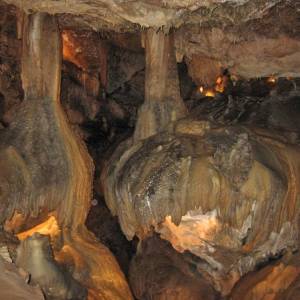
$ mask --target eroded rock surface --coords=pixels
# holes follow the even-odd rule
[[[53,14],[65,14],[75,16],[79,16],[76,21],[86,26],[91,26],[96,29],[109,27],[117,29],[134,29],[134,24],[138,24],[144,27],[152,27],[157,28],[165,26],[168,30],[171,26],[177,27],[185,23],[193,23],[200,19],[203,23],[212,21],[216,23],[220,22],[225,24],[232,23],[242,23],[265,16],[280,1],[274,0],[239,0],[231,1],[227,0],[187,1],[175,1],[167,0],[162,2],[149,0],[144,0],[132,2],[130,1],[75,1],[71,0],[67,2],[50,0],[46,1],[35,1],[29,0],[25,1],[15,0],[7,0],[4,2],[14,4],[28,11],[38,11],[47,12]]]
[[[52,212],[52,217],[57,223],[57,233],[60,237],[59,252],[61,261],[74,265],[72,275],[76,274],[79,282],[87,288],[91,299],[132,299],[131,294],[125,278],[113,256],[106,247],[97,242],[96,238],[86,228],[84,224],[90,206],[93,165],[85,146],[80,139],[72,130],[65,116],[59,100],[62,51],[61,44],[61,38],[56,17],[41,13],[28,16],[25,21],[23,30],[22,73],[22,83],[24,91],[24,101],[18,112],[18,117],[6,128],[1,131],[0,161],[1,167],[0,184],[1,188],[0,201],[1,216],[0,223],[5,223],[5,228],[14,232],[19,232],[23,229],[28,229],[48,219],[48,213]],[[44,265],[39,271],[48,273],[49,269]],[[55,276],[50,274],[50,282]]]
[[[1,298],[7,300],[45,300],[41,290],[37,287],[33,287],[27,284],[26,279],[23,272],[20,271],[14,264],[4,261],[2,257],[0,257],[0,284]]]
[[[149,28],[160,29],[167,33],[173,28],[181,28],[176,34],[176,46],[177,58],[180,62],[184,56],[189,66],[189,71],[197,83],[212,84],[221,68],[227,68],[237,75],[248,78],[273,74],[280,76],[299,76],[300,30],[300,24],[298,16],[300,7],[299,1],[259,0],[253,0],[231,1],[227,0],[187,1],[155,1],[151,0],[129,1],[61,1],[4,0],[6,3],[13,4],[27,13],[38,12],[46,12],[57,15],[62,28],[91,29],[98,31],[138,32],[142,28]],[[90,47],[91,53],[95,47]]]
[[[48,298],[46,299],[55,299],[59,300],[74,299],[83,300],[87,298],[87,290],[78,283],[67,271],[63,271],[54,259],[53,253],[51,248],[49,236],[38,234],[40,233],[36,233],[22,241],[17,251],[17,257],[16,264],[21,267],[29,273],[33,282],[39,285]]]
[[[166,300],[170,299],[175,300],[205,300],[216,300],[219,296],[207,282],[196,270],[192,264],[183,256],[174,250],[171,245],[167,242],[154,235],[154,236],[142,242],[139,249],[139,252],[131,262],[130,275],[130,280],[131,286],[137,299],[141,299],[146,300],[150,299],[161,300]]]
[[[170,126],[169,130],[132,145],[130,140],[122,144],[113,155],[110,163],[104,175],[105,198],[109,207],[114,215],[118,215],[122,230],[130,240],[136,233],[142,239],[153,227],[180,252],[188,250],[202,259],[196,268],[222,293],[227,295],[240,277],[252,270],[259,264],[270,258],[279,256],[285,251],[295,251],[298,247],[298,193],[300,176],[299,171],[300,160],[297,146],[289,144],[284,138],[262,129],[252,129],[242,126],[220,126],[207,121],[194,119],[183,119]]]

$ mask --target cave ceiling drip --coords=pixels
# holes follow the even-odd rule
[[[204,1],[190,0],[179,0],[175,1],[171,0],[160,1],[154,0],[127,1],[107,0],[90,1],[60,0],[56,1],[16,0],[5,0],[6,3],[15,5],[29,13],[32,12],[47,12],[51,14],[68,15],[72,15],[75,21],[89,26],[97,30],[105,28],[127,30],[134,30],[136,25],[143,27],[165,28],[178,27],[184,24],[200,24],[205,22],[226,25],[238,25],[253,20],[260,19],[267,15],[272,8],[279,4],[283,4],[284,7],[295,5],[299,8],[297,1],[265,0],[208,0]]]
[[[197,84],[211,85],[222,69],[229,69],[232,73],[245,79],[272,75],[298,77],[300,68],[300,23],[299,19],[300,1],[264,0],[215,0],[199,1],[193,0],[173,1],[169,0],[161,1],[152,0],[132,1],[101,0],[97,1],[76,1],[72,0],[62,1],[3,0],[9,4],[13,4],[27,13],[38,12],[46,12],[52,14],[57,14],[61,28],[71,28],[75,30],[93,30],[97,32],[132,32],[136,33],[150,27],[163,31],[167,33],[173,28],[177,28],[175,36],[176,55],[178,62],[184,58],[189,68],[189,73]]]

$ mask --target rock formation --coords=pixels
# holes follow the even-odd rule
[[[112,253],[85,227],[91,201],[98,211],[87,224],[117,257],[136,299],[182,300],[217,299],[298,299],[300,277],[299,252],[299,140],[299,80],[290,77],[299,76],[300,48],[299,1],[255,0],[158,1],[154,0],[124,1],[0,0],[0,9],[5,11],[0,20],[0,255],[9,261],[15,261],[29,272],[33,282],[38,282],[47,297],[101,299],[133,299],[128,283]],[[41,297],[40,291],[29,286],[16,275],[18,271],[7,272],[9,283],[0,275],[0,287],[17,285],[26,300],[31,290],[36,300]],[[204,91],[215,85],[217,76],[228,83],[206,98]],[[271,75],[270,82],[260,80],[262,88],[243,79]],[[186,69],[180,82],[176,61]],[[10,235],[16,235],[21,242],[16,260],[16,242]],[[110,216],[104,203],[98,204],[104,194],[108,208],[114,217]],[[7,270],[11,268],[0,259],[0,270]],[[281,82],[288,87],[288,93],[280,93]],[[189,75],[193,78],[186,85],[183,79]],[[121,236],[118,221],[128,240]],[[98,180],[104,164],[100,185]],[[251,95],[245,91],[251,85]],[[38,272],[32,261],[38,264]]]
[[[181,98],[173,98],[169,90],[159,86],[165,81],[147,81],[146,89],[145,111],[140,110],[134,137],[122,143],[116,150],[103,173],[103,183],[106,202],[113,215],[117,215],[123,231],[130,240],[136,235],[142,240],[157,231],[163,239],[168,240],[176,250],[182,253],[187,251],[199,258],[194,261],[195,269],[224,296],[229,295],[237,281],[243,276],[268,260],[281,257],[284,253],[298,251],[299,185],[300,176],[299,171],[300,161],[298,145],[292,144],[282,136],[261,128],[241,126],[226,126],[209,121],[196,115],[183,119],[184,114],[172,120],[169,116],[170,111],[163,108],[170,98],[170,107],[178,108]],[[176,79],[171,71],[165,79],[170,81],[167,85],[175,94],[178,87]],[[146,56],[155,56],[156,47],[146,45]],[[163,76],[163,67],[156,67],[156,74]],[[150,67],[146,64],[146,75],[156,63],[152,63]],[[156,93],[160,93],[163,101],[157,102]],[[150,122],[145,115],[154,115]],[[170,47],[168,57],[172,57],[172,47]],[[164,47],[156,56],[163,55]],[[148,126],[159,125],[150,130]],[[153,93],[147,94],[147,89]]]
[[[89,289],[89,297],[108,299],[131,299],[131,295],[124,277],[111,253],[102,245],[97,242],[92,234],[87,231],[84,224],[90,206],[93,165],[85,147],[77,136],[72,132],[59,101],[61,64],[61,57],[62,53],[60,35],[55,17],[40,13],[25,17],[23,37],[22,70],[22,81],[25,97],[16,117],[9,127],[1,131],[1,153],[0,157],[1,171],[0,179],[1,185],[1,223],[5,223],[6,228],[18,233],[22,230],[28,229],[48,219],[50,215],[57,220],[58,226],[56,233],[57,239],[55,253],[62,261],[66,260],[73,265],[73,276]]]
[[[62,1],[5,0],[5,2],[12,4],[28,12],[46,12],[57,15],[62,27],[71,28],[91,28],[98,31],[138,32],[142,28],[149,28],[160,29],[166,33],[175,28],[180,28],[176,35],[176,55],[179,62],[184,58],[188,62],[190,74],[194,76],[196,81],[210,85],[215,81],[214,75],[218,74],[221,68],[229,68],[234,74],[247,78],[275,74],[279,76],[299,76],[299,57],[300,53],[299,36],[300,21],[298,17],[300,5],[299,1],[259,0],[208,0],[204,1],[188,0],[174,1],[169,0],[161,1],[146,0],[134,1],[76,1],[72,0]]]
[[[121,146],[112,157],[113,162],[106,173],[107,187],[106,198],[109,206],[114,214],[118,215],[124,233],[131,239],[137,233],[142,239],[153,227],[180,252],[188,250],[203,260],[197,267],[214,285],[221,293],[228,294],[238,279],[268,259],[280,256],[286,251],[294,251],[298,249],[298,214],[299,160],[296,146],[287,146],[286,142],[264,130],[253,130],[243,127],[220,127],[205,121],[184,119],[174,124],[173,129],[152,137],[142,142],[134,144],[125,151]],[[116,156],[121,158],[116,164]]]
[[[39,285],[48,299],[55,299],[59,300],[74,299],[83,300],[87,298],[87,290],[83,287],[75,280],[71,276],[68,272],[65,271],[55,262],[50,242],[49,236],[38,234],[40,233],[35,233],[24,240],[23,240],[17,250],[17,255],[16,264],[25,270],[30,274],[30,278],[33,283]]]
[[[2,299],[11,300],[44,300],[42,292],[38,287],[33,287],[27,284],[26,279],[23,272],[11,263],[7,262],[0,256],[0,268],[1,272],[0,279],[0,283],[1,295]]]

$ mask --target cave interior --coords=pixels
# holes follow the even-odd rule
[[[164,0],[111,1],[63,0],[0,0],[0,285],[0,299],[7,300],[234,300],[293,300],[300,299],[300,70],[300,0]]]

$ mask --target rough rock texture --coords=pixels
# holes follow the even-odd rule
[[[160,239],[156,235],[142,242],[139,248],[139,252],[134,258],[131,263],[130,274],[130,284],[137,299],[150,300],[190,300],[213,300],[218,299],[218,295],[202,276],[196,273],[191,264],[186,263],[185,259],[182,255],[175,251],[169,243]]]
[[[188,103],[192,114],[206,118],[213,122],[225,125],[244,124],[250,126],[256,126],[269,129],[275,131],[289,139],[294,143],[299,142],[300,124],[299,120],[300,108],[299,102],[300,92],[293,89],[292,91],[283,94],[272,93],[264,97],[258,96],[231,96],[227,97],[218,95],[214,100],[210,99],[205,99]]]
[[[33,283],[38,284],[45,294],[48,299],[64,300],[73,299],[83,300],[87,298],[87,290],[83,287],[75,280],[72,277],[69,273],[61,268],[54,259],[53,252],[50,244],[50,240],[49,236],[38,234],[40,233],[34,233],[33,235],[23,240],[17,250],[17,255],[16,264],[30,274],[31,280]]]
[[[145,69],[145,57],[143,52],[130,51],[119,47],[111,46],[108,57],[108,83],[107,92],[110,94],[114,92],[121,87],[139,72]]]
[[[30,286],[27,284],[24,270],[23,272],[19,269],[13,264],[5,261],[0,256],[0,283],[1,299],[10,300],[44,300],[44,297],[40,289],[41,288]]]
[[[234,288],[231,294],[231,299],[236,300],[240,299],[251,300],[255,299],[259,300],[276,299],[276,300],[295,299],[299,299],[299,275],[300,271],[299,264],[299,257],[297,253],[295,256],[288,255],[284,256],[280,261],[269,262],[268,266],[262,266],[257,270],[246,275]]]
[[[203,277],[197,270],[197,265],[201,262],[200,258],[186,251],[180,254],[174,250],[168,242],[162,240],[156,235],[155,235],[141,242],[138,253],[132,261],[130,271],[130,280],[133,291],[137,299],[176,299],[180,300],[189,299],[204,299],[263,300],[274,299],[278,300],[289,299],[298,299],[299,295],[299,256],[287,254],[280,260],[275,260],[261,265],[253,272],[251,272],[242,278],[235,286],[229,296],[224,298],[220,294],[216,293]]]
[[[300,180],[299,168],[300,164],[299,147],[294,144],[290,144],[288,139],[264,129],[241,126],[225,126],[194,116],[183,118],[186,112],[179,94],[179,85],[171,35],[167,36],[148,30],[145,35],[146,69],[145,102],[139,111],[134,137],[120,144],[112,156],[102,175],[105,199],[108,206],[113,214],[118,216],[121,227],[129,240],[136,234],[141,240],[154,230],[160,233],[161,237],[170,241],[174,248],[180,252],[189,251],[200,259],[195,264],[198,271],[223,295],[228,295],[238,280],[266,260],[278,257],[285,251],[294,251],[298,249],[299,188]]]
[[[0,122],[6,126],[11,122],[14,109],[18,106],[23,98],[20,75],[20,57],[21,43],[18,37],[16,7],[5,5],[4,3],[0,3],[0,9],[1,13],[0,20]]]
[[[300,23],[295,16],[295,21],[292,21],[283,18],[282,22],[288,26],[290,21],[295,27],[295,32],[286,32],[284,24],[277,29],[278,24],[282,24],[277,19],[276,13],[264,27],[270,28],[270,34],[257,29],[257,24],[248,24],[247,27],[239,28],[232,26],[225,30],[217,27],[211,28],[201,28],[198,26],[183,26],[176,34],[176,46],[177,56],[181,57],[185,56],[185,60],[188,64],[189,72],[193,79],[197,84],[208,85],[212,85],[222,70],[227,69],[232,73],[244,79],[271,76],[269,75],[299,77],[300,45],[299,32],[300,34]]]
[[[272,257],[276,257],[287,249],[294,250],[298,248],[298,229],[297,225],[298,211],[299,166],[298,147],[286,144],[284,139],[261,129],[249,129],[245,127],[220,127],[205,121],[186,119],[175,123],[173,129],[135,144],[125,143],[119,147],[112,157],[110,164],[105,174],[105,195],[107,203],[113,214],[118,216],[122,229],[129,239],[138,234],[141,238],[150,231],[152,226],[165,238],[169,240],[178,251],[188,250],[204,260],[197,266],[222,294],[228,294],[235,283],[241,276],[254,269],[256,265]]]
[[[3,258],[9,262],[15,261],[17,252],[17,248],[19,244],[19,241],[17,237],[10,233],[9,232],[1,231],[0,234],[0,254]]]
[[[145,32],[144,39],[146,56],[145,85],[145,100],[138,113],[138,118],[135,130],[134,137],[135,140],[144,139],[163,130],[171,122],[183,117],[186,113],[186,109],[184,105],[180,94],[178,73],[174,50],[174,38],[172,34],[168,35],[150,29]]]
[[[60,49],[60,42],[54,31],[50,31],[46,41],[41,39],[42,34],[49,31],[43,26],[39,32],[39,20],[37,19],[33,32],[24,32],[22,67],[22,82],[25,93],[25,99],[17,113],[17,116],[9,127],[1,132],[1,184],[2,188],[1,201],[7,201],[8,205],[3,202],[1,218],[1,222],[11,217],[15,210],[20,211],[25,215],[30,213],[33,217],[37,216],[41,207],[45,207],[48,199],[48,211],[55,209],[62,200],[67,198],[65,190],[59,198],[56,191],[64,188],[63,186],[64,178],[68,177],[68,170],[66,154],[57,133],[59,127],[56,123],[60,116],[61,110],[57,105],[60,81],[60,57],[55,55]],[[53,52],[54,61],[41,60],[43,55]],[[29,43],[35,37],[42,49]],[[54,155],[58,156],[54,161],[50,158]],[[33,20],[31,24],[26,24],[27,28],[33,25]],[[49,153],[48,149],[53,149],[53,154]],[[31,72],[35,67],[38,72]],[[51,193],[51,187],[55,188]],[[51,28],[52,24],[47,24]]]
[[[264,0],[239,0],[175,1],[171,0],[161,1],[150,0],[130,1],[76,1],[72,0],[62,1],[5,0],[5,2],[15,5],[28,13],[35,11],[40,11],[58,15],[62,28],[77,28],[86,29],[91,28],[97,31],[107,31],[136,32],[145,27],[160,28],[165,32],[169,32],[171,27],[181,28],[176,34],[177,59],[180,61],[185,56],[194,79],[197,83],[212,84],[216,78],[213,74],[218,74],[222,68],[227,68],[237,75],[247,78],[277,74],[281,76],[299,76],[299,55],[300,22],[298,17],[300,6],[300,1]],[[207,61],[207,65],[203,67],[203,61]]]
[[[0,157],[1,171],[0,179],[1,193],[0,197],[1,219],[1,224],[5,223],[6,228],[17,233],[49,218],[48,213],[55,215],[59,230],[60,249],[56,250],[65,262],[73,261],[74,267],[72,275],[89,290],[90,297],[106,299],[131,299],[131,294],[126,281],[116,261],[107,248],[100,244],[84,225],[90,205],[93,165],[85,147],[79,138],[71,129],[59,101],[62,48],[56,18],[45,14],[34,14],[25,19],[23,37],[22,68],[22,82],[24,90],[25,98],[18,112],[18,117],[6,128],[1,131],[1,153]]]
[[[275,5],[283,1],[277,0],[209,0],[199,2],[195,0],[190,1],[181,1],[167,0],[162,2],[150,0],[133,1],[108,1],[104,0],[98,1],[78,1],[70,0],[66,2],[61,0],[57,1],[50,0],[46,1],[36,1],[28,0],[24,1],[16,0],[7,0],[4,2],[14,4],[27,11],[37,11],[48,12],[52,14],[67,14],[75,16],[75,20],[87,26],[91,26],[96,29],[103,28],[113,28],[134,29],[134,24],[138,24],[144,27],[152,27],[156,28],[165,27],[169,28],[173,26],[177,27],[185,23],[191,23],[199,21],[204,22],[227,23],[243,23],[247,21],[264,17]],[[291,3],[288,0],[287,6]]]

